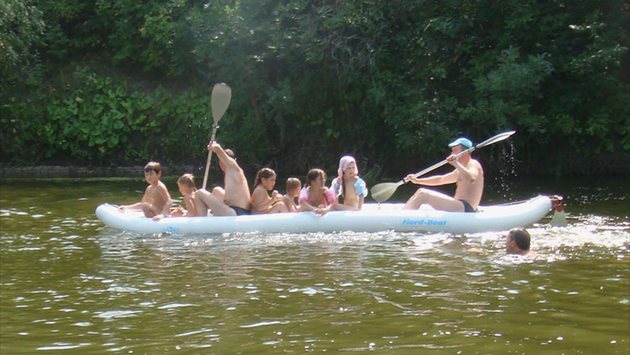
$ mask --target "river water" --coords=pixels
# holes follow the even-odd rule
[[[495,353],[573,353],[630,354],[630,188],[625,179],[567,179],[547,181],[520,179],[509,184],[499,183],[485,194],[484,203],[528,198],[539,193],[562,195],[566,198],[569,226],[550,227],[547,219],[528,227],[537,258],[506,256],[504,232],[463,235],[408,233],[235,234],[188,236],[135,234],[106,228],[95,218],[94,207],[103,202],[129,203],[139,199],[145,186],[140,179],[102,180],[72,180],[0,181],[0,354],[27,354],[40,353],[209,354],[302,352],[415,354],[429,351],[447,354]],[[401,200],[412,192],[404,189],[394,198]]]

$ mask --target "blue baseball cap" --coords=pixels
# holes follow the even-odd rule
[[[459,145],[461,145],[467,148],[471,148],[474,146],[473,145],[472,141],[466,138],[462,137],[459,138],[449,144],[448,146],[452,148],[453,147]]]

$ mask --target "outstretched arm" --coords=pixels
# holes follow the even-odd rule
[[[420,185],[432,186],[436,186],[454,183],[457,181],[457,169],[447,174],[431,176],[432,177],[421,178],[417,178],[412,174],[406,175],[408,176],[404,180]]]

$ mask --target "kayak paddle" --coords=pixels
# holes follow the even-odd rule
[[[383,183],[375,185],[371,190],[372,198],[379,203],[388,200],[393,195],[397,188],[408,181],[404,179],[396,183]],[[482,142],[457,154],[456,159],[465,154],[470,153],[475,150],[506,139],[515,133],[515,131],[509,131],[497,135]],[[445,159],[440,162],[433,165],[415,174],[414,177],[419,177],[448,163],[447,159]]]
[[[230,104],[231,98],[231,88],[224,83],[219,83],[214,85],[211,94],[211,105],[213,120],[213,128],[211,137],[211,141],[215,140],[219,122],[223,116]],[[204,174],[202,189],[206,188],[210,164],[211,162],[212,152],[210,149],[208,156]]]

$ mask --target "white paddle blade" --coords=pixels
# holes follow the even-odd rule
[[[475,146],[476,149],[504,140],[508,138],[515,133],[517,132],[515,131],[509,131],[497,135],[488,139],[485,141]]]
[[[223,83],[219,83],[214,85],[211,95],[211,102],[212,114],[215,125],[216,125],[225,113],[230,104],[231,98],[231,88],[227,84]]]
[[[388,200],[394,193],[400,184],[401,183],[382,183],[376,185],[372,187],[371,192],[372,198],[379,203]]]

